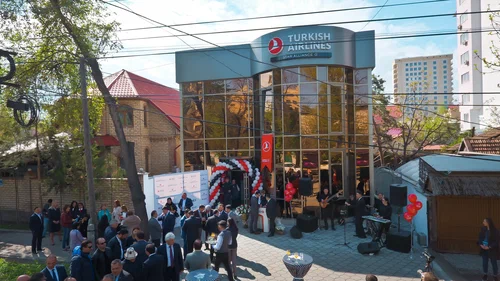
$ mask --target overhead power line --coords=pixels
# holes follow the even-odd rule
[[[335,9],[319,11],[296,13],[283,14],[275,15],[263,16],[240,18],[232,19],[228,19],[208,21],[194,22],[189,23],[173,24],[169,26],[175,27],[197,25],[230,22],[256,20],[273,18],[288,17],[329,13],[343,12],[361,10],[381,8],[386,7],[386,8],[393,7],[405,6],[427,4],[431,3],[444,2],[448,2],[452,0],[432,0],[430,1],[425,1],[405,3],[398,3],[386,5],[369,6],[359,7],[355,7],[339,9]],[[166,27],[162,25],[157,26],[149,27],[143,27],[123,29],[119,31],[132,31],[152,29],[160,29]]]

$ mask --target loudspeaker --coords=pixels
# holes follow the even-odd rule
[[[319,207],[307,206],[303,208],[302,214],[307,215],[313,216],[317,216],[319,210],[317,210],[318,208]]]
[[[376,242],[365,242],[367,243],[362,243],[358,244],[357,249],[359,253],[364,254],[376,254],[380,251],[380,247],[378,243]]]
[[[299,181],[299,194],[302,196],[311,196],[313,192],[313,188],[312,179],[310,178],[301,178]]]
[[[403,207],[407,205],[407,187],[406,185],[396,184],[391,184],[390,187],[390,195],[389,200],[390,198],[390,203],[395,206]]]
[[[309,233],[313,232],[318,229],[318,218],[314,216],[306,215],[302,214],[297,216],[296,222],[296,226],[303,232]]]
[[[402,232],[390,232],[386,234],[386,243],[387,243],[386,247],[391,250],[404,253],[409,253],[411,249],[411,236],[410,232],[404,231],[400,231]]]
[[[303,238],[302,237],[302,233],[298,227],[297,226],[293,226],[290,230],[290,234],[292,238],[297,239]]]

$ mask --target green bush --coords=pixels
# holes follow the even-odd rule
[[[40,272],[46,265],[39,262],[25,263],[11,262],[4,259],[0,259],[0,280],[5,281],[15,281],[18,276],[25,274],[31,275],[35,273]]]

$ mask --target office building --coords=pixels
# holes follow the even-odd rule
[[[410,112],[414,110],[419,110],[424,115],[431,116],[433,112],[437,113],[440,107],[447,107],[452,104],[453,98],[452,94],[453,90],[453,75],[452,64],[453,54],[417,57],[395,59],[393,66],[394,92],[394,100],[395,104],[406,105],[405,112]]]
[[[461,108],[460,106],[461,118],[461,126],[462,130],[468,130],[475,126],[476,131],[481,131],[487,128],[489,124],[493,124],[494,122],[491,112],[493,106],[500,104],[500,90],[499,86],[500,80],[500,73],[497,68],[491,69],[484,63],[483,59],[492,62],[498,62],[498,59],[491,50],[492,46],[500,47],[500,41],[497,34],[494,30],[490,18],[491,13],[487,12],[482,13],[476,13],[482,11],[495,10],[500,10],[500,1],[496,0],[457,0],[457,13],[458,45],[457,49],[458,63],[458,91],[460,94]],[[461,14],[459,13],[476,12],[475,14]]]
[[[315,192],[319,191],[319,185],[334,189],[343,188],[346,194],[354,194],[358,178],[373,179],[372,132],[371,122],[372,108],[370,99],[372,70],[375,66],[375,44],[373,31],[357,32],[337,27],[316,26],[286,29],[273,32],[258,38],[249,44],[176,53],[176,78],[181,90],[181,133],[184,169],[200,170],[213,168],[218,162],[234,159],[244,159],[253,162],[256,167],[260,167],[266,151],[266,163],[272,163],[269,173],[261,172],[272,187],[285,183],[291,173],[295,179],[297,173],[313,178]],[[272,133],[274,140],[270,155],[263,139]],[[235,177],[238,182],[244,178],[239,171],[232,171],[230,177]]]

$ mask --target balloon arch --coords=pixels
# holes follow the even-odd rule
[[[232,170],[239,169],[247,173],[251,184],[252,195],[258,190],[262,190],[263,184],[261,176],[258,168],[254,167],[248,160],[242,160],[232,159],[224,161],[220,162],[213,168],[209,183],[210,188],[209,197],[209,203],[212,207],[216,203],[219,197],[220,193],[220,189],[224,179],[227,173]]]

